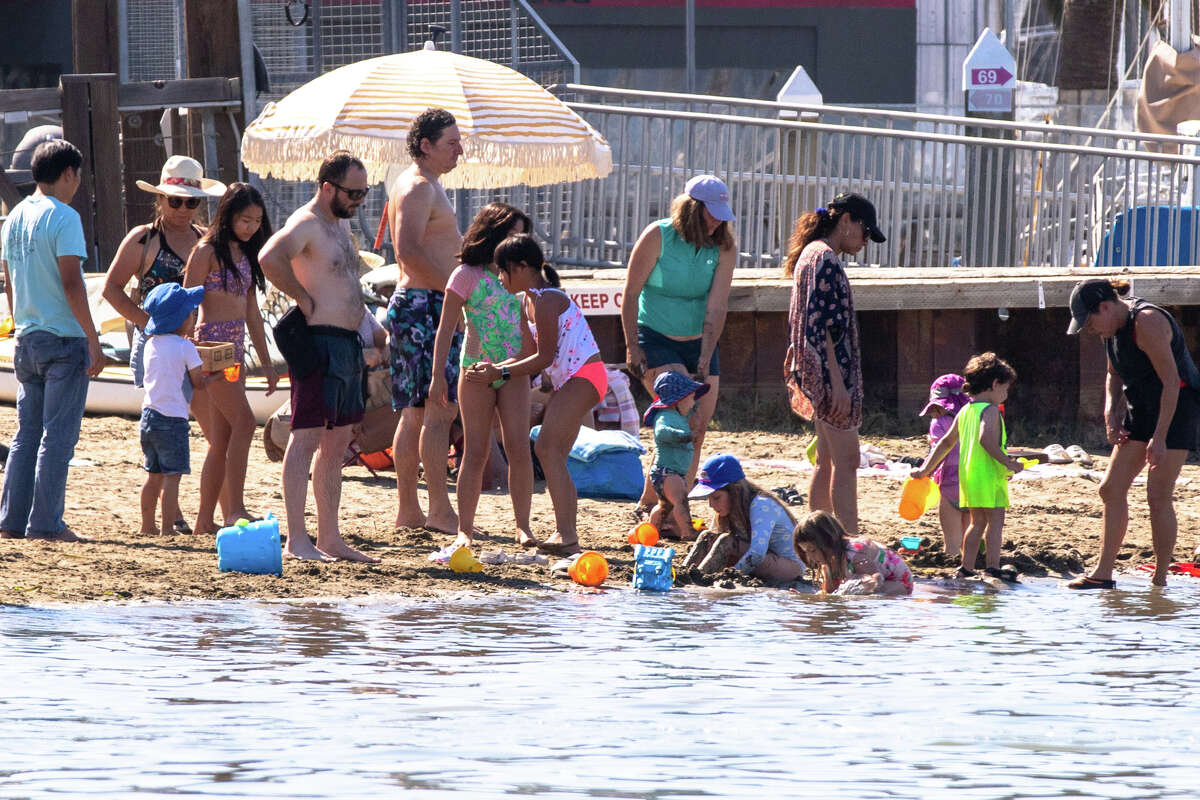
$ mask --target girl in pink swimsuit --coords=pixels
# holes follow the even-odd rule
[[[521,312],[535,341],[536,352],[526,358],[515,357],[496,363],[481,361],[469,367],[466,380],[490,383],[497,380],[527,379],[546,370],[553,388],[535,447],[555,510],[556,534],[540,544],[539,549],[557,555],[569,555],[580,551],[576,525],[577,493],[565,463],[584,419],[607,392],[607,377],[596,342],[578,306],[560,288],[556,271],[544,263],[542,250],[528,233],[510,236],[495,249],[494,260],[503,286],[512,294],[524,293]]]
[[[907,595],[913,592],[912,572],[901,557],[891,550],[866,537],[850,538],[843,527],[833,515],[822,510],[812,513],[794,529],[794,542],[796,551],[810,568],[816,569],[820,575],[823,592],[833,592],[846,580],[861,579],[863,587],[876,593],[891,595]]]
[[[247,330],[271,393],[278,381],[267,344],[257,293],[265,289],[265,280],[258,263],[258,252],[272,233],[261,194],[247,183],[233,183],[220,200],[214,222],[188,260],[184,278],[185,287],[204,285],[205,293],[195,333],[196,341],[222,341],[234,344],[236,364],[242,364]],[[255,515],[245,509],[244,488],[249,449],[257,425],[246,395],[244,374],[235,381],[213,381],[195,392],[191,408],[209,444],[201,475],[196,532],[214,534],[219,527],[213,518],[219,501],[226,526],[241,518],[253,519]]]

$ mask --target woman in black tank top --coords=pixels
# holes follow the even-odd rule
[[[1191,358],[1179,323],[1165,310],[1142,299],[1128,296],[1129,282],[1092,279],[1077,284],[1069,300],[1073,319],[1067,333],[1091,332],[1104,338],[1108,360],[1105,412],[1106,435],[1114,449],[1099,493],[1103,502],[1104,535],[1098,564],[1091,573],[1067,584],[1074,589],[1115,588],[1112,573],[1128,526],[1128,492],[1134,479],[1148,463],[1147,496],[1156,562],[1153,584],[1164,586],[1177,538],[1177,522],[1172,499],[1175,482],[1190,450],[1200,450],[1200,372]]]

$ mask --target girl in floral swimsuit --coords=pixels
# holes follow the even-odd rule
[[[850,538],[843,527],[833,515],[823,511],[815,511],[795,528],[794,542],[797,553],[802,553],[804,560],[810,567],[818,570],[822,580],[822,590],[833,593],[846,579],[861,579],[862,587],[877,593],[892,595],[911,594],[913,590],[912,574],[906,563],[893,551],[865,537]]]
[[[479,361],[465,373],[465,383],[491,383],[498,380],[524,381],[545,370],[554,386],[535,447],[555,511],[556,534],[537,546],[545,552],[566,556],[580,551],[577,530],[577,491],[567,469],[567,458],[585,416],[603,399],[607,388],[607,377],[597,344],[580,309],[560,287],[556,271],[545,263],[539,244],[528,234],[515,234],[497,245],[494,258],[503,286],[512,293],[523,297],[522,313],[533,339],[533,352],[523,357],[517,356],[499,362]]]
[[[452,274],[447,284],[435,341],[433,377],[429,389],[429,401],[446,405],[450,401],[445,369],[439,368],[449,359],[460,315],[466,317],[467,333],[461,352],[461,376],[474,364],[483,361],[499,363],[532,351],[532,339],[521,321],[520,300],[506,290],[497,278],[493,258],[497,245],[511,234],[529,231],[529,217],[511,205],[497,202],[482,208],[465,235],[459,257],[463,263]],[[532,461],[527,443],[529,435],[529,380],[497,381],[493,383],[468,382],[460,378],[457,395],[464,432],[465,447],[457,482],[459,529],[454,545],[472,544],[473,522],[482,486],[483,472],[488,458],[495,410],[499,410],[501,433],[508,464],[509,489],[517,530],[517,542],[526,548],[538,545],[530,530],[530,508],[533,480]]]
[[[240,365],[244,356],[244,339],[248,330],[270,392],[274,390],[278,380],[268,348],[258,298],[266,283],[258,263],[258,252],[272,233],[260,192],[245,183],[233,183],[221,199],[214,223],[188,260],[183,285],[206,287],[195,333],[196,341],[226,341],[234,344],[236,364]],[[246,395],[244,374],[235,381],[215,381],[196,391],[191,408],[210,446],[201,473],[197,532],[214,533],[219,526],[213,520],[219,501],[226,526],[241,518],[254,519],[254,515],[245,509],[244,488],[249,449],[257,425]]]

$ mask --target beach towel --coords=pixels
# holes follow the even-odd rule
[[[580,497],[639,499],[644,483],[644,476],[640,456],[646,450],[632,435],[618,430],[599,431],[584,427],[580,431],[567,459],[567,467]],[[541,430],[541,425],[531,428],[530,439],[535,442]]]

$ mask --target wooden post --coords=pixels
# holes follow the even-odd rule
[[[1099,337],[1088,335],[1077,335],[1079,350],[1079,375],[1078,420],[1081,426],[1103,428],[1103,420],[1107,373],[1107,357],[1103,341]]]
[[[89,252],[86,267],[89,271],[105,271],[124,233],[124,212],[121,200],[122,166],[118,135],[119,119],[117,108],[117,75],[110,73],[87,75],[64,75],[60,80],[62,98],[64,138],[77,146],[84,155],[83,182],[72,203],[81,216]]]
[[[242,64],[238,0],[185,0],[185,24],[187,47],[187,78],[213,77],[241,78]],[[227,184],[237,180],[240,156],[233,128],[226,114],[213,114],[213,124],[216,134],[216,156],[218,164],[205,163],[206,174]],[[201,118],[197,113],[188,114],[189,136],[201,136]],[[244,125],[242,114],[236,113],[235,122],[239,127]],[[209,145],[206,141],[204,152],[207,156]]]
[[[118,0],[72,0],[72,10],[71,29],[74,33],[73,44],[74,72],[79,74],[94,73],[120,73],[119,48]]]

